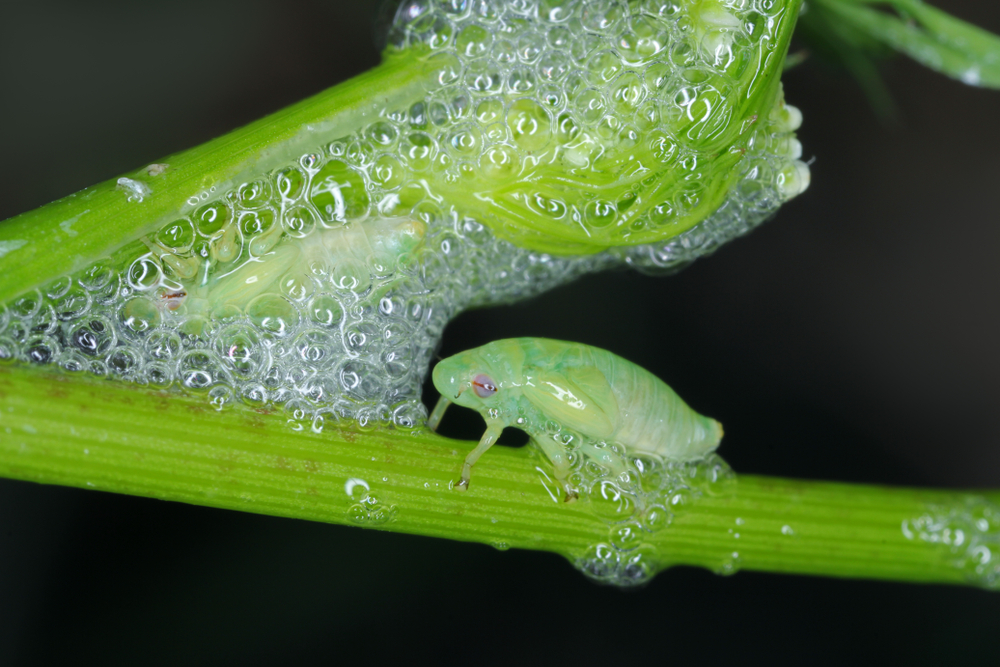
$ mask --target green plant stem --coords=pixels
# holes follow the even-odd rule
[[[369,122],[378,104],[402,108],[424,97],[434,69],[427,59],[416,56],[385,59],[382,64],[318,94],[200,146],[163,158],[158,164],[166,165],[161,174],[147,167],[123,175],[146,185],[151,192],[140,201],[130,200],[114,178],[7,220],[0,227],[0,303],[6,302],[32,288],[81,269],[204,203],[196,194],[217,195],[240,183],[241,177],[253,177],[313,151],[332,138],[353,132]]]
[[[364,525],[400,532],[555,552],[576,561],[593,545],[608,541],[608,524],[589,510],[586,503],[568,504],[554,500],[540,481],[547,466],[533,448],[496,448],[477,465],[471,489],[463,494],[450,488],[472,443],[451,440],[426,431],[356,431],[328,426],[317,434],[307,424],[297,433],[288,413],[233,405],[216,412],[202,396],[160,391],[18,365],[0,365],[0,475],[18,479],[136,495],[236,510],[340,524]],[[965,583],[964,574],[950,564],[947,550],[903,537],[900,524],[927,511],[927,505],[957,502],[962,493],[790,480],[744,475],[720,485],[720,491],[691,502],[669,526],[647,536],[657,568],[686,563],[725,572],[729,565],[755,570],[911,581]]]

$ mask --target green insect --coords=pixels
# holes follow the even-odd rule
[[[563,446],[546,435],[545,423],[554,422],[589,439],[622,445],[629,452],[651,454],[669,461],[687,461],[700,459],[717,448],[723,434],[721,424],[692,411],[672,389],[646,370],[610,352],[582,344],[538,338],[518,338],[492,342],[441,361],[433,371],[433,381],[441,396],[427,423],[435,430],[451,402],[480,411],[488,426],[477,447],[466,457],[457,490],[467,489],[475,462],[495,443],[505,426],[514,426],[527,432],[552,462],[556,476],[565,489],[567,502],[577,496],[567,482],[571,462]],[[601,458],[591,444],[584,452]]]

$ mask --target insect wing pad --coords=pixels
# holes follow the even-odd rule
[[[524,396],[547,417],[591,437],[604,438],[614,434],[615,422],[611,416],[617,414],[617,402],[606,378],[599,370],[591,367],[565,369],[564,373],[549,370],[532,373],[535,381],[523,387]]]

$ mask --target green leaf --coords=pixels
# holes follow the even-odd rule
[[[890,49],[854,27],[850,24],[837,20],[837,15],[817,4],[804,14],[799,23],[801,36],[820,57],[838,64],[848,71],[857,81],[866,95],[873,110],[882,121],[888,124],[898,116],[896,106],[880,73],[875,58],[891,53]]]
[[[836,21],[908,56],[928,67],[969,84],[992,88],[1000,88],[1000,37],[949,15],[918,0],[891,0],[887,3],[900,14],[895,15],[875,9],[855,0],[817,0],[817,5],[836,17]]]

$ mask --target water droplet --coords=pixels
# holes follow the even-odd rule
[[[99,316],[92,316],[73,327],[69,335],[70,343],[84,353],[92,357],[103,357],[116,344],[116,337],[113,325],[106,318]]]
[[[508,113],[507,121],[513,140],[525,151],[538,151],[544,148],[552,139],[550,131],[550,119],[547,111],[538,103],[529,99],[522,99],[513,103]]]
[[[736,573],[740,569],[742,562],[739,552],[733,551],[725,556],[718,568],[716,570],[717,574],[728,576]]]
[[[127,376],[139,370],[142,364],[141,358],[138,352],[135,350],[124,348],[115,348],[109,355],[106,360],[109,370],[119,375]]]
[[[620,551],[627,551],[636,548],[641,544],[642,532],[642,527],[638,524],[634,522],[625,523],[613,526],[611,530],[610,540],[614,547]]]
[[[81,285],[87,290],[92,292],[101,290],[108,286],[115,277],[115,272],[109,261],[99,261],[82,272],[78,280]]]
[[[147,291],[159,286],[163,276],[162,271],[158,263],[154,261],[152,257],[148,255],[139,258],[132,263],[128,272],[128,283],[131,288],[137,291]]]
[[[346,480],[344,488],[346,494],[350,497],[356,497],[360,499],[366,498],[370,490],[370,486],[364,479],[351,477]]]
[[[89,293],[80,286],[72,283],[70,289],[53,303],[53,308],[57,317],[62,321],[70,321],[78,318],[88,311],[91,305],[91,297]]]
[[[316,217],[312,210],[305,206],[295,206],[286,211],[282,215],[282,224],[285,232],[295,238],[304,238],[308,236],[313,232],[316,222]]]
[[[317,296],[310,301],[308,310],[311,320],[316,323],[325,326],[331,327],[339,323],[343,315],[343,309],[339,302],[332,296],[322,294]]]
[[[367,267],[359,261],[347,259],[337,264],[331,276],[331,282],[337,289],[355,292],[364,292],[371,286],[371,276]]]
[[[643,526],[648,532],[656,532],[670,525],[672,521],[672,513],[664,507],[660,505],[651,505],[645,512],[645,518]]]
[[[215,352],[222,360],[224,365],[239,377],[250,379],[257,375],[263,368],[268,360],[267,350],[261,345],[259,335],[251,328],[241,324],[234,324],[221,330],[215,340]]]
[[[341,160],[330,160],[313,178],[309,199],[324,221],[328,223],[362,219],[367,215],[370,201],[363,176]]]
[[[231,221],[233,216],[230,208],[224,203],[220,201],[214,201],[203,206],[196,211],[194,215],[194,220],[199,234],[205,237],[214,237],[219,234],[220,230]]]
[[[68,276],[64,276],[54,281],[45,287],[44,290],[45,294],[51,299],[58,299],[66,293],[73,284],[73,280]]]
[[[369,511],[367,507],[359,503],[350,506],[348,510],[348,520],[356,524],[363,525],[367,523],[369,518]]]
[[[190,251],[195,238],[195,232],[194,227],[191,221],[186,219],[178,219],[162,228],[155,236],[156,242],[175,253],[182,253]]]
[[[307,177],[301,170],[294,166],[290,166],[277,171],[274,178],[277,191],[283,201],[288,202],[294,201],[298,199],[304,191],[307,181]]]
[[[261,207],[267,204],[271,197],[271,187],[270,183],[264,180],[258,180],[243,184],[237,189],[236,197],[237,201],[241,208],[248,209],[253,209]]]
[[[277,336],[288,336],[298,324],[299,318],[298,310],[285,298],[274,294],[264,294],[252,300],[247,306],[246,313],[251,322],[262,331]]]
[[[119,310],[119,319],[128,331],[134,334],[141,334],[160,325],[161,315],[155,303],[147,297],[135,297],[126,301]]]
[[[462,29],[457,38],[456,43],[459,54],[468,60],[473,60],[488,54],[493,40],[492,34],[483,27],[476,24],[471,24]]]
[[[146,184],[140,181],[121,176],[117,181],[117,189],[125,193],[129,202],[142,202],[144,199],[152,194],[152,189]]]

